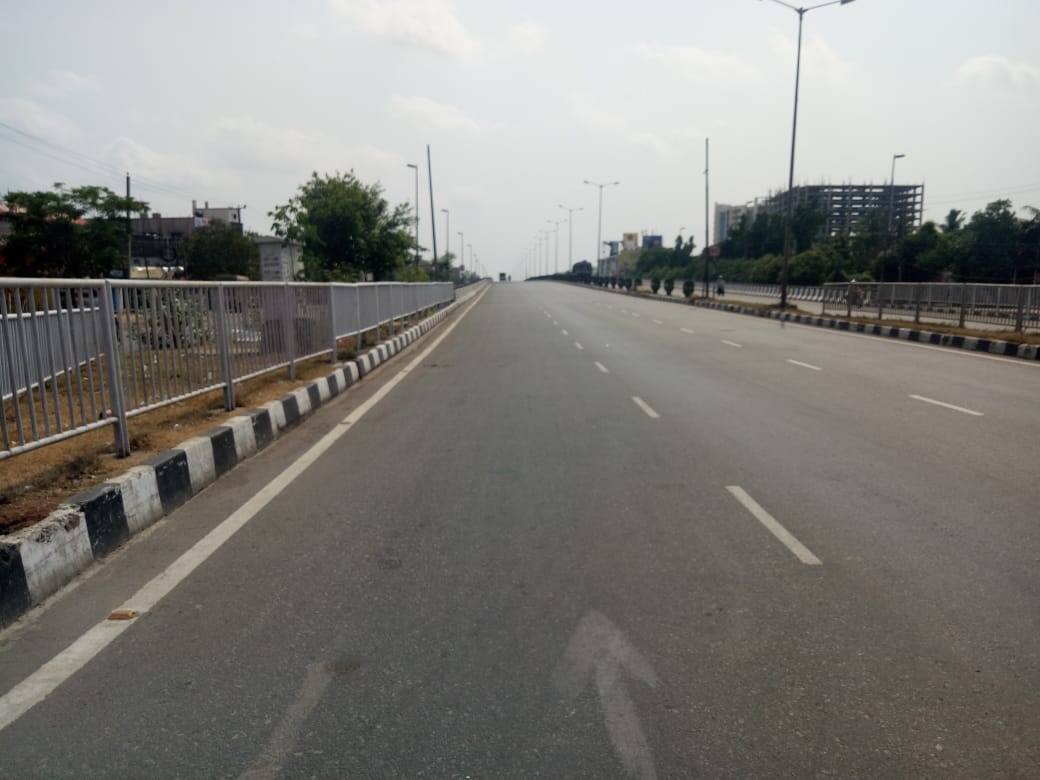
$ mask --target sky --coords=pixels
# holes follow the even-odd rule
[[[56,181],[123,188],[123,171],[130,171],[135,195],[166,216],[188,215],[192,198],[215,205],[245,204],[246,228],[268,234],[271,207],[287,201],[312,172],[354,171],[365,181],[380,181],[392,203],[415,201],[412,163],[421,164],[420,225],[422,244],[432,246],[425,149],[431,146],[439,251],[444,252],[446,207],[450,212],[451,251],[459,253],[460,230],[486,272],[518,275],[539,233],[568,215],[558,206],[574,207],[572,261],[593,258],[597,234],[597,190],[583,181],[621,182],[604,193],[603,238],[642,230],[672,239],[681,228],[702,247],[705,230],[704,138],[711,138],[710,203],[741,203],[787,185],[798,15],[770,0],[510,1],[500,0],[315,0],[190,3],[0,1],[5,43],[0,49],[0,121],[48,145],[0,126],[0,191],[49,188]],[[1001,196],[1040,207],[1040,5],[1033,0],[858,0],[809,12],[805,24],[796,182],[887,182],[893,153],[901,153],[896,180],[925,184],[926,218],[940,219],[951,208],[976,209]],[[549,265],[568,263],[568,224],[549,237]]]

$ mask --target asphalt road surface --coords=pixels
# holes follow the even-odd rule
[[[54,690],[0,730],[0,775],[7,777],[805,777],[1034,777],[1040,774],[1040,365],[789,325],[549,283],[495,285],[480,301],[357,388],[215,485],[0,637],[0,719],[14,689],[46,663]],[[117,635],[91,645],[109,611],[139,598],[146,608]],[[191,563],[173,589],[149,604],[146,586],[182,555]],[[186,553],[200,540],[237,518],[240,528],[203,554]],[[398,376],[442,335],[439,346]]]

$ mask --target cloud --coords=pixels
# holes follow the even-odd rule
[[[957,67],[954,81],[960,83],[979,82],[996,83],[1021,88],[1040,87],[1040,67],[1023,62],[1016,62],[999,55],[992,54],[972,57],[966,60]]]
[[[863,68],[857,63],[845,59],[819,35],[810,36],[803,44],[802,57],[802,70],[803,78],[808,77],[844,94],[864,91],[867,86],[867,75]],[[777,58],[790,64],[792,79],[797,50],[797,42],[795,38],[774,29],[768,34],[768,46]]]
[[[387,39],[402,45],[425,49],[444,56],[462,60],[471,59],[479,53],[480,44],[462,23],[452,0],[333,0],[332,8],[346,24],[362,32]]]
[[[132,177],[139,177],[152,183],[159,184],[163,188],[190,188],[194,185],[199,186],[211,186],[215,180],[210,166],[206,166],[203,161],[191,155],[180,155],[161,152],[129,137],[117,137],[104,151],[103,158],[118,169],[130,171]]]
[[[97,92],[98,84],[94,77],[66,69],[49,69],[42,78],[31,79],[28,83],[29,92],[45,97],[63,97],[71,95]]]
[[[545,30],[539,25],[532,21],[524,21],[510,26],[506,32],[498,52],[507,56],[531,56],[541,51],[544,47],[546,36]]]
[[[586,132],[613,138],[617,143],[651,152],[661,157],[672,157],[675,152],[675,145],[657,133],[632,125],[630,117],[619,112],[605,108],[608,103],[589,94],[579,93],[571,96],[571,115],[574,122]],[[671,133],[678,138],[681,133]]]
[[[0,119],[30,134],[41,137],[55,144],[66,146],[74,145],[79,139],[80,135],[77,125],[68,117],[54,112],[37,102],[24,98],[0,98]]]
[[[625,46],[628,52],[651,62],[662,63],[686,77],[700,81],[708,81],[724,85],[737,80],[741,81],[758,79],[759,74],[758,69],[738,57],[704,49],[690,45],[671,45],[649,42],[641,42]]]
[[[224,164],[236,167],[271,169],[299,169],[313,155],[317,140],[306,133],[290,128],[278,128],[247,115],[219,117],[213,124],[211,134],[213,151]]]
[[[459,107],[440,103],[432,99],[420,96],[405,96],[395,95],[389,99],[389,109],[392,115],[397,118],[445,130],[474,134],[481,132],[484,127],[469,116]]]

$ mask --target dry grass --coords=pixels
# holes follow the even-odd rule
[[[308,382],[331,372],[331,365],[327,358],[317,358],[296,364],[297,380],[289,380],[284,368],[236,385],[236,410],[229,412],[224,409],[222,388],[130,418],[129,429],[132,452],[128,458],[116,458],[113,447],[113,430],[109,427],[89,432],[61,442],[0,461],[0,535],[41,520],[67,498],[141,463],[156,453],[176,446],[187,438],[221,424],[226,419],[281,397]],[[346,338],[339,341],[338,357],[342,360],[353,358],[358,353],[355,338]],[[368,333],[363,346],[375,344],[374,333]],[[419,318],[413,318],[403,327],[409,327]],[[384,327],[383,337],[390,335]]]

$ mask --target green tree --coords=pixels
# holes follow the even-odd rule
[[[105,187],[89,186],[70,188],[60,186],[51,191],[9,192],[4,198],[10,208],[11,231],[5,241],[1,273],[13,276],[30,276],[101,277],[113,270],[126,268],[129,232],[126,216],[128,212],[140,212],[149,207],[146,203],[118,195]]]
[[[1018,251],[1018,241],[1021,227],[1010,200],[997,200],[987,205],[984,210],[975,212],[963,230],[969,235],[969,251],[959,255],[956,269],[959,280],[973,282],[1010,282],[1015,274],[1015,262]]]
[[[943,232],[948,233],[954,233],[958,231],[962,228],[964,219],[964,214],[961,210],[955,209],[951,209],[947,214],[942,225]]]
[[[259,279],[259,249],[255,242],[236,228],[221,221],[216,221],[194,231],[186,243],[185,254],[185,272],[188,278],[196,280],[213,280],[223,277],[244,276],[250,279]]]
[[[370,273],[374,279],[390,279],[395,269],[405,264],[412,249],[412,238],[409,232],[411,213],[408,205],[400,204],[392,208],[385,199],[380,184],[364,184],[352,172],[320,175],[315,172],[288,203],[277,207],[269,215],[273,219],[272,230],[278,236],[303,242],[304,248],[304,265],[307,278],[314,281],[353,280]]]

